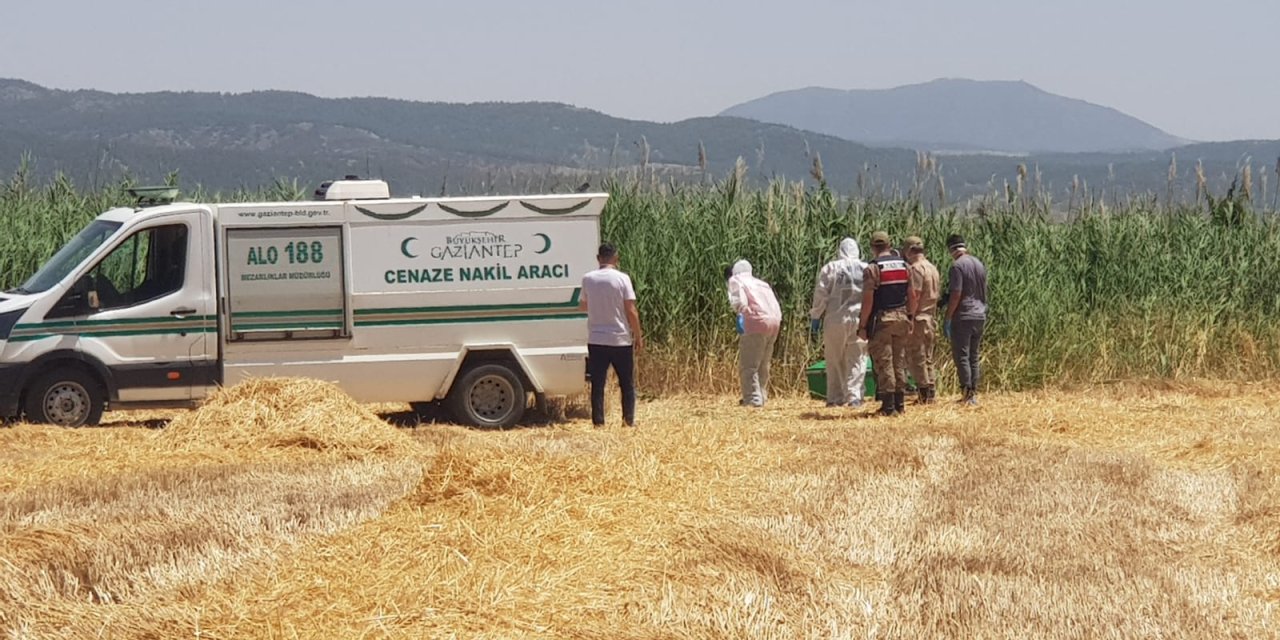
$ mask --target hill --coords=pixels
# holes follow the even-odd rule
[[[726,109],[722,114],[797,127],[871,145],[953,151],[1044,152],[1101,152],[1161,150],[1179,146],[1187,142],[1117,110],[1045,92],[1025,82],[943,79],[884,90],[840,90],[815,87],[777,93]]]
[[[1210,187],[1220,194],[1246,162],[1269,175],[1280,152],[1280,141],[1227,142],[1128,153],[940,154],[922,172],[916,151],[866,146],[829,135],[732,116],[696,118],[671,124],[619,119],[596,111],[555,103],[428,103],[380,98],[322,98],[302,93],[267,91],[240,94],[181,92],[130,94],[53,90],[23,80],[0,80],[0,176],[13,174],[26,153],[34,157],[36,179],[63,172],[81,184],[103,184],[129,176],[141,182],[159,181],[172,171],[181,171],[181,184],[221,190],[268,185],[277,179],[296,180],[303,189],[334,176],[355,174],[387,178],[396,194],[450,194],[569,190],[589,180],[598,186],[606,173],[636,173],[642,166],[657,179],[690,182],[726,175],[742,157],[749,178],[758,182],[777,177],[810,182],[815,157],[820,155],[829,185],[843,192],[867,189],[889,194],[910,190],[918,175],[935,172],[944,179],[947,202],[1003,190],[1022,164],[1056,200],[1066,200],[1073,184],[1086,184],[1095,194],[1166,193],[1188,198],[1195,195],[1194,165],[1201,160]],[[1167,181],[1170,156],[1176,153],[1179,167],[1173,190]],[[705,169],[699,164],[700,144],[706,151]],[[1016,140],[1017,128],[1005,136]]]
[[[811,152],[842,167],[877,166],[905,172],[916,162],[913,152],[874,149],[830,136],[733,117],[700,118],[667,124],[619,119],[598,112],[555,103],[425,103],[379,98],[325,99],[302,93],[266,91],[241,94],[165,92],[138,94],[51,90],[22,80],[0,80],[0,170],[12,171],[22,153],[33,152],[44,172],[61,171],[83,179],[108,179],[125,172],[143,179],[157,179],[175,168],[206,185],[220,187],[264,184],[278,177],[295,177],[309,183],[348,173],[382,176],[399,191],[433,192],[465,186],[478,189],[540,187],[582,182],[583,176],[614,168],[646,165],[662,176],[699,177],[699,143],[707,150],[706,171],[723,175],[740,156],[748,161],[753,175],[804,178],[812,165]]]

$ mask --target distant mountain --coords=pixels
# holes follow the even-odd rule
[[[1256,197],[1274,202],[1280,141],[1250,141],[1193,145],[1172,150],[1125,153],[1047,153],[1011,156],[970,153],[923,156],[905,149],[869,147],[833,136],[731,116],[699,118],[668,124],[620,119],[598,112],[555,103],[444,104],[375,98],[327,99],[301,93],[266,91],[241,94],[170,92],[138,94],[51,90],[25,81],[0,79],[0,182],[13,173],[26,153],[34,157],[37,180],[61,171],[81,184],[113,182],[126,175],[148,184],[179,170],[181,185],[221,190],[270,185],[277,179],[296,180],[302,189],[345,174],[385,178],[395,194],[449,194],[566,191],[589,181],[598,188],[608,173],[638,174],[642,165],[656,181],[694,182],[726,176],[742,157],[749,178],[761,182],[778,177],[813,184],[812,170],[819,156],[827,183],[836,190],[891,196],[912,191],[950,203],[1016,189],[1020,164],[1026,186],[1064,202],[1080,189],[1117,196],[1158,194],[1191,199],[1197,192],[1196,163],[1200,160],[1208,186],[1220,195],[1245,166],[1253,166]],[[1177,153],[1175,184],[1168,180],[1171,156]],[[699,162],[699,145],[705,150],[705,171]]]
[[[884,90],[840,90],[815,87],[777,93],[726,109],[721,115],[741,117],[823,133],[870,145],[941,151],[988,151],[1030,153],[1059,152],[1116,152],[1165,150],[1188,142],[1116,110],[1046,92],[1024,82],[942,79]]]
[[[700,179],[699,144],[706,150],[706,172],[722,177],[742,156],[754,177],[787,176],[797,180],[808,177],[815,153],[834,165],[851,168],[841,177],[845,186],[853,183],[857,167],[871,166],[904,173],[916,162],[913,152],[870,148],[830,136],[734,117],[698,118],[670,124],[625,120],[594,111],[553,103],[425,103],[379,98],[325,99],[302,93],[267,91],[240,94],[163,92],[138,94],[51,90],[22,80],[0,80],[0,171],[10,172],[24,152],[33,153],[42,172],[61,171],[77,178],[103,180],[126,173],[151,181],[180,168],[185,182],[196,181],[215,189],[268,183],[280,176],[310,183],[350,173],[388,178],[396,193],[540,188],[580,184],[585,177],[611,169],[646,165],[661,177]]]

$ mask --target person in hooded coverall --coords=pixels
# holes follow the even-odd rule
[[[782,317],[780,306],[770,285],[766,282],[753,276],[751,264],[746,260],[740,260],[732,266],[727,285],[730,304],[738,316],[738,328],[740,333],[739,366],[741,397],[740,404],[744,406],[762,407],[767,399],[770,364]]]
[[[860,248],[853,238],[844,238],[839,243],[837,259],[826,264],[818,274],[810,313],[812,333],[822,330],[827,381],[826,406],[860,406],[862,402],[865,377],[865,342],[858,337],[861,310],[863,302],[863,282],[866,265],[860,258]]]

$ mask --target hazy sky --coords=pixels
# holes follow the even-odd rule
[[[944,77],[1024,80],[1049,91],[1121,109],[1176,135],[1197,139],[1280,138],[1280,0],[877,0],[733,0],[526,0],[364,0],[296,2],[227,0],[199,4],[172,0],[48,1],[7,0],[0,28],[0,77],[16,77],[61,89],[92,88],[111,91],[292,89],[324,96],[375,96],[459,102],[544,100],[566,102],[623,117],[667,121],[716,113],[734,104],[772,92],[799,87],[883,88]]]

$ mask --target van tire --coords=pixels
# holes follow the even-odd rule
[[[508,428],[518,423],[523,416],[527,403],[527,395],[519,375],[511,370],[507,365],[499,363],[488,363],[469,368],[454,384],[448,396],[448,407],[456,419],[468,425],[492,428]]]
[[[105,393],[103,387],[95,377],[81,369],[73,367],[65,367],[46,372],[36,377],[26,390],[24,407],[26,419],[35,422],[67,427],[76,427],[99,424],[105,407]]]

